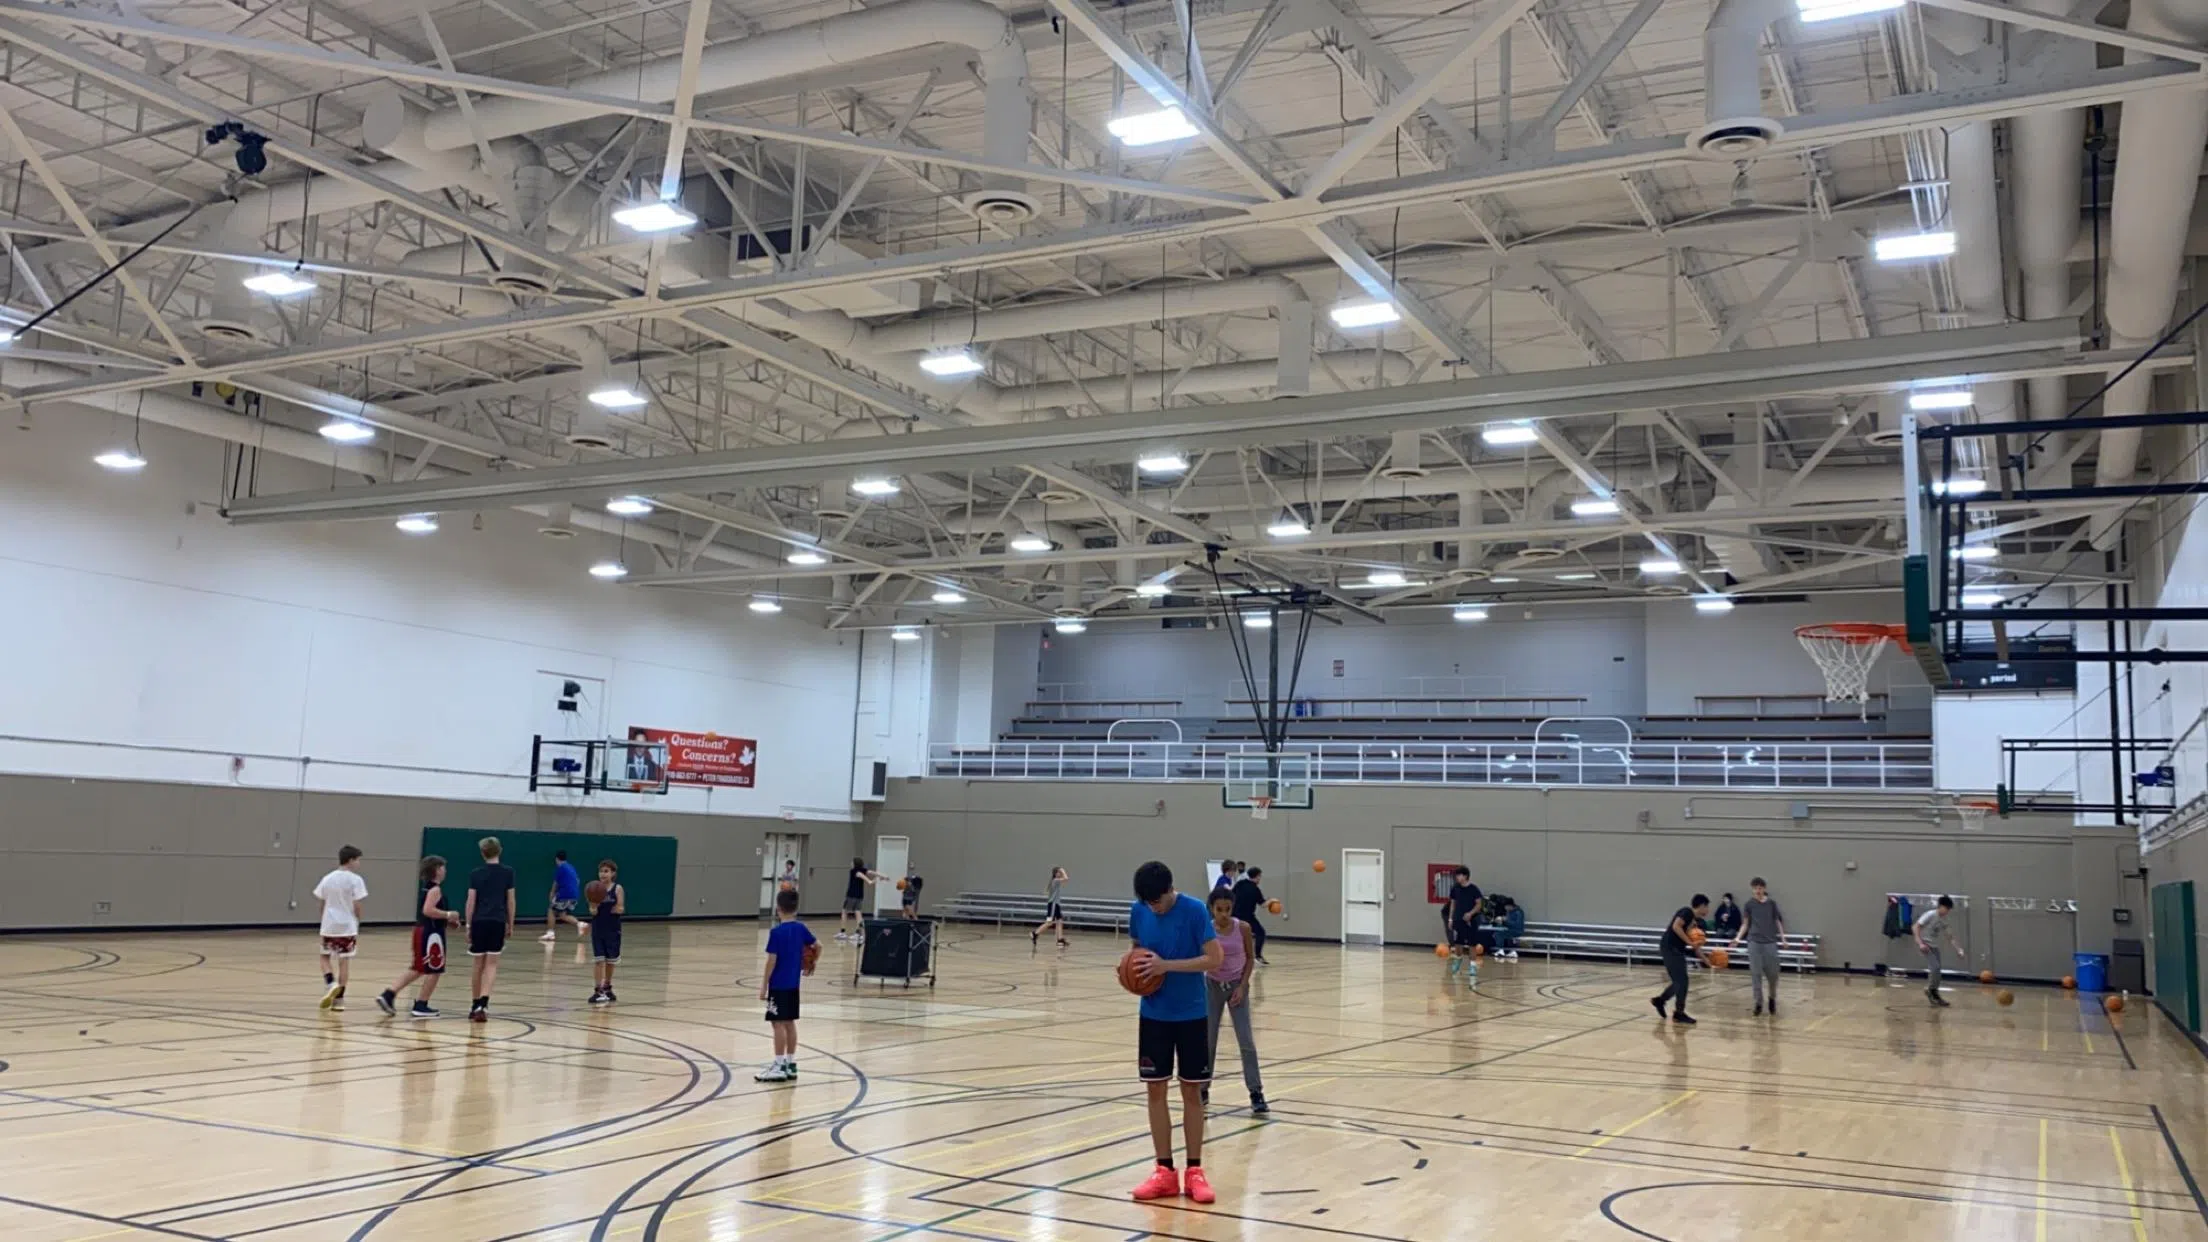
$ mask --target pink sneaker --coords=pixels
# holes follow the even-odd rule
[[[1216,1197],[1202,1167],[1194,1167],[1187,1170],[1185,1175],[1184,1190],[1185,1196],[1197,1204],[1210,1204],[1215,1202]]]
[[[1132,1198],[1137,1201],[1149,1201],[1177,1197],[1182,1193],[1182,1185],[1177,1170],[1164,1165],[1154,1165],[1151,1176],[1132,1191]]]

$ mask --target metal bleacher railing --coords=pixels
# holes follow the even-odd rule
[[[1290,742],[1287,752],[1309,756],[1311,779],[1320,784],[1381,784],[1603,786],[1786,790],[1791,789],[1927,790],[1933,787],[1932,746],[1921,742],[1654,742],[1620,743],[1502,740],[1490,742]],[[1004,741],[984,746],[937,744],[930,747],[929,772],[932,776],[1006,780],[1115,781],[1223,781],[1231,775],[1230,757],[1264,753],[1258,742],[1067,741]]]

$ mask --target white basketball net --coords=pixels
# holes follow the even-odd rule
[[[1804,633],[1797,635],[1801,645],[1819,667],[1826,680],[1826,698],[1830,701],[1844,701],[1867,705],[1870,695],[1868,684],[1869,672],[1887,645],[1887,638]]]
[[[1960,821],[1962,829],[1966,831],[1982,831],[1989,811],[1993,809],[1981,803],[1967,802],[1957,802],[1954,807]]]
[[[1264,795],[1257,795],[1251,799],[1252,818],[1258,820],[1264,820],[1269,817],[1269,813],[1274,801],[1272,797]]]

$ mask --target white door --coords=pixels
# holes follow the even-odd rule
[[[1342,943],[1384,943],[1384,852],[1379,850],[1345,849],[1343,853],[1342,888]]]
[[[801,888],[804,881],[804,863],[803,858],[806,839],[805,834],[768,833],[762,851],[762,870],[760,908],[763,916],[770,911],[788,866],[795,863],[797,881]]]
[[[872,863],[873,869],[885,878],[873,887],[875,912],[897,913],[901,906],[901,895],[894,882],[904,876],[910,856],[909,838],[902,836],[881,836],[876,840],[876,856]]]

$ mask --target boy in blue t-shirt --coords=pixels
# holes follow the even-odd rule
[[[1216,1201],[1201,1164],[1204,1115],[1202,1093],[1211,1078],[1208,999],[1203,976],[1224,961],[1211,918],[1203,904],[1174,890],[1172,873],[1164,863],[1150,860],[1137,869],[1132,880],[1136,899],[1130,910],[1130,933],[1137,951],[1136,970],[1142,978],[1160,980],[1158,990],[1140,999],[1139,1076],[1145,1084],[1156,1165],[1150,1177],[1132,1192],[1135,1200],[1167,1199],[1184,1193],[1184,1181],[1173,1165],[1171,1116],[1165,1086],[1178,1068],[1187,1156],[1185,1195],[1199,1204]]]
[[[556,941],[558,923],[563,921],[577,926],[579,936],[588,934],[588,924],[575,915],[578,901],[582,894],[578,871],[569,860],[566,850],[558,850],[555,854],[555,867],[552,884],[548,896],[545,932],[539,937],[542,942]]]
[[[787,889],[775,894],[776,924],[767,937],[766,960],[759,996],[766,1004],[765,1016],[772,1028],[774,1060],[753,1078],[758,1082],[792,1082],[799,1075],[794,1055],[797,1047],[797,1021],[800,1015],[800,986],[802,974],[809,973],[811,951],[818,942],[806,926],[797,920],[799,892]]]

